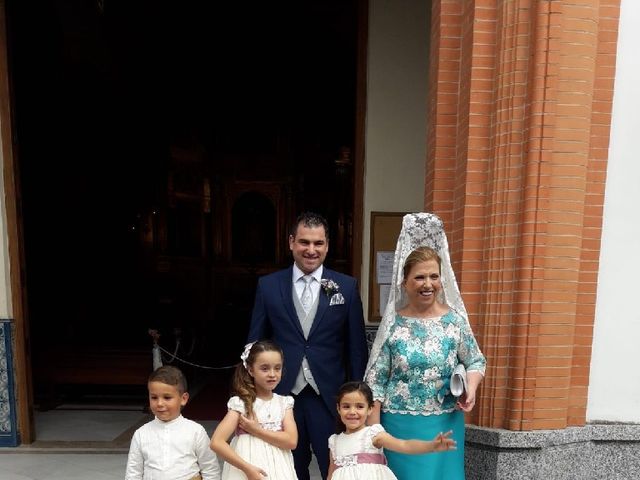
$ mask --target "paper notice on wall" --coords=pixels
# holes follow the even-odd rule
[[[378,251],[376,258],[376,266],[377,284],[391,284],[392,278],[393,264],[394,256],[394,252],[390,251]]]

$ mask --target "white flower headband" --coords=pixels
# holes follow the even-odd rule
[[[250,353],[251,349],[256,342],[251,342],[247,344],[246,344],[242,353],[240,357],[242,361],[244,368],[248,370],[248,367],[246,361]]]

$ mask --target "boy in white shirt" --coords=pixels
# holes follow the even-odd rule
[[[188,401],[187,383],[183,374],[178,368],[171,366],[163,366],[152,372],[148,379],[149,405],[156,418],[136,430],[131,441],[126,470],[125,480],[142,480],[146,479],[163,480],[220,480],[220,467],[216,456],[209,446],[209,438],[203,426],[182,416],[181,411]]]

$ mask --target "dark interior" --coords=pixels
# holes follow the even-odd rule
[[[287,236],[294,216],[305,208],[324,214],[331,224],[329,266],[351,274],[351,238],[353,214],[353,157],[356,110],[357,0],[323,0],[268,2],[152,2],[145,0],[43,0],[36,3],[7,0],[7,15],[13,114],[25,254],[25,288],[36,401],[56,402],[61,396],[92,391],[104,397],[131,386],[142,386],[151,368],[152,329],[158,330],[160,346],[195,365],[220,366],[235,364],[246,337],[257,277],[290,264]],[[204,369],[177,363],[195,380]]]

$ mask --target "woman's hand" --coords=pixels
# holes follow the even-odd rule
[[[463,394],[459,398],[457,405],[460,409],[467,413],[471,411],[474,408],[476,400],[476,391],[478,387],[482,381],[484,377],[481,373],[474,371],[467,371],[467,388]]]
[[[366,425],[370,425],[379,424],[381,421],[380,416],[381,418],[381,402],[376,400],[375,402],[374,400],[374,405],[367,419]]]
[[[457,402],[457,406],[462,410],[467,413],[471,411],[475,405],[475,392],[464,392],[459,398]]]

